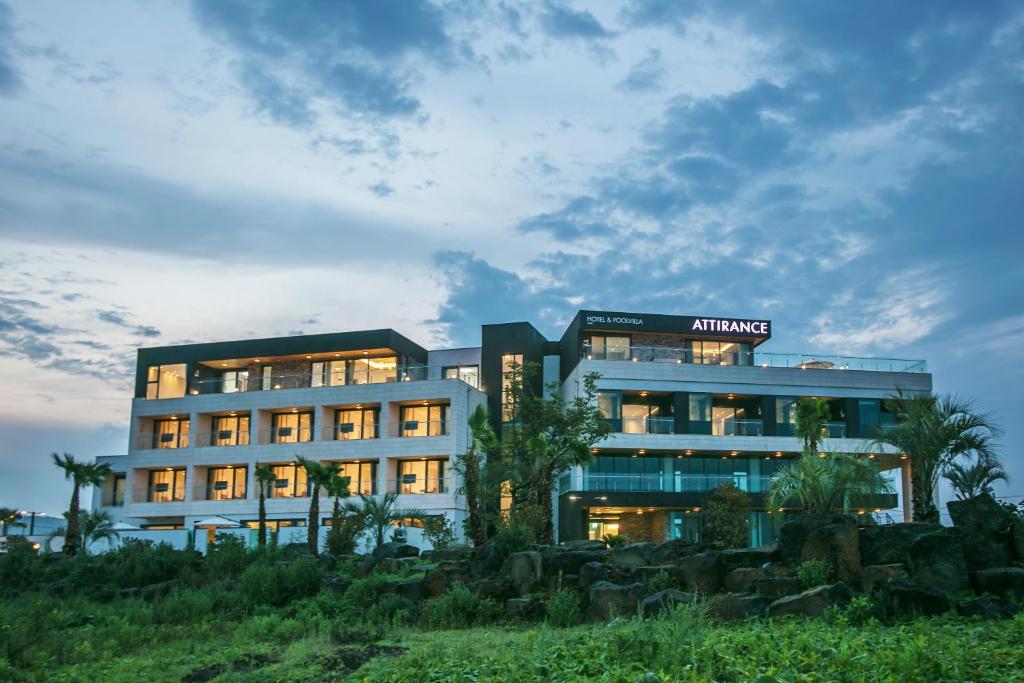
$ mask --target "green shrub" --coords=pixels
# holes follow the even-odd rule
[[[646,586],[647,593],[654,593],[669,589],[678,587],[675,579],[665,570],[661,570],[648,579]]]
[[[499,526],[492,538],[496,554],[496,561],[500,563],[512,553],[524,551],[535,542],[535,537],[530,527],[524,524],[512,522]]]
[[[193,589],[175,590],[166,597],[153,601],[152,617],[155,623],[166,624],[191,623],[202,620],[212,615],[216,608],[216,600],[209,589]],[[219,586],[216,590],[223,590]]]
[[[624,545],[629,543],[629,538],[623,534],[606,534],[602,539],[605,544],[610,548],[613,548],[620,545]]]
[[[559,588],[551,594],[546,604],[546,610],[548,622],[556,627],[567,627],[579,625],[582,620],[582,614],[580,606],[580,596],[575,590],[564,588]]]
[[[232,577],[240,575],[248,565],[250,560],[245,541],[242,537],[231,534],[221,534],[215,537],[215,542],[208,547],[207,554],[203,562],[203,573],[209,576],[217,578]]]
[[[424,536],[434,549],[443,549],[452,547],[455,543],[455,530],[454,525],[448,517],[443,515],[433,515],[427,516],[424,520]]]
[[[501,607],[490,598],[481,599],[461,582],[457,582],[449,587],[442,595],[428,600],[423,604],[421,616],[424,625],[434,628],[465,628],[470,626],[487,624],[495,621],[501,616]]]
[[[240,580],[241,594],[250,605],[266,605],[278,607],[319,592],[324,575],[323,567],[318,561],[311,559],[300,559],[287,562],[257,562],[249,565],[242,574]]]
[[[877,621],[875,605],[870,598],[863,596],[857,596],[852,599],[845,608],[833,608],[836,610],[830,619],[838,625],[843,626],[861,627],[867,625],[873,621]]]
[[[803,589],[807,589],[822,585],[829,583],[833,572],[831,565],[825,561],[817,560],[805,560],[799,564],[796,570],[796,575]]]
[[[743,548],[749,546],[750,536],[749,525],[750,495],[740,489],[731,481],[719,485],[710,493],[704,507],[702,533],[705,541],[710,543],[713,547],[722,549]]]

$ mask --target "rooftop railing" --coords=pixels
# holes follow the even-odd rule
[[[268,376],[260,375],[228,379],[220,377],[193,379],[190,386],[190,394],[235,393],[302,388],[313,388],[381,384],[439,379],[453,379],[464,380],[456,377],[444,378],[443,366],[412,365],[408,366],[399,366],[395,368],[355,370],[350,369],[346,375],[325,375],[311,372],[287,373],[274,373]]]
[[[585,344],[581,357],[588,360],[611,360],[641,362],[658,362],[683,364],[773,367],[807,369],[850,370],[910,373],[927,373],[927,362],[922,360],[763,352],[741,348],[720,352],[700,352],[685,348],[652,346],[632,346],[628,347]]]
[[[634,434],[674,434],[675,421],[673,417],[655,416],[626,416],[628,417],[606,419],[613,433]]]

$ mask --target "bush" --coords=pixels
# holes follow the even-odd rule
[[[582,614],[580,606],[580,597],[576,591],[568,588],[560,588],[552,593],[547,602],[546,607],[548,622],[557,627],[568,627],[580,624],[582,620]]]
[[[800,563],[796,570],[796,575],[803,589],[807,589],[822,585],[829,583],[833,571],[831,565],[825,561],[817,560],[807,560]]]
[[[424,536],[434,549],[443,549],[451,547],[455,544],[455,531],[453,523],[444,514],[427,516],[424,520]]]
[[[356,512],[341,510],[337,516],[332,516],[332,523],[325,542],[327,553],[334,557],[353,554],[357,546],[359,537],[365,529],[364,517]]]
[[[629,543],[629,538],[623,534],[606,534],[602,539],[605,544],[610,548],[613,548],[619,545],[624,545]]]
[[[524,551],[535,542],[535,536],[529,526],[512,522],[498,527],[492,539],[495,547],[496,560],[499,564],[512,553]]]
[[[425,626],[436,628],[464,628],[475,625],[482,625],[494,622],[500,617],[502,611],[500,606],[490,598],[481,599],[461,582],[457,582],[448,588],[443,595],[427,600],[423,605],[421,618]]]
[[[876,608],[872,600],[865,596],[857,596],[851,600],[845,608],[832,607],[829,621],[840,626],[863,627],[876,620]]]
[[[654,593],[673,588],[677,588],[677,582],[667,571],[661,570],[648,579],[646,587],[648,594]]]
[[[152,612],[153,622],[161,624],[191,623],[202,620],[211,615],[215,612],[217,601],[210,589],[185,589],[175,591],[161,599],[154,601]],[[222,591],[223,587],[217,586],[212,589]]]
[[[203,565],[203,572],[208,576],[219,578],[239,576],[249,564],[249,556],[245,541],[242,537],[232,534],[220,534],[215,537],[214,543],[209,546]]]
[[[750,534],[749,527],[750,505],[750,496],[730,481],[716,487],[710,494],[705,504],[703,531],[705,539],[714,547],[721,549],[743,548],[749,545]]]
[[[320,563],[311,559],[302,559],[289,562],[257,562],[250,565],[241,575],[241,591],[243,598],[251,605],[268,605],[278,607],[319,592],[324,575],[324,571]]]

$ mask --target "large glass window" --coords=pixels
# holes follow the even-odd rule
[[[219,416],[213,418],[213,431],[211,435],[211,445],[217,446],[249,445],[250,416]]]
[[[390,357],[368,358],[362,358],[349,361],[350,377],[350,384],[372,384],[397,382],[397,357],[391,356]]]
[[[166,470],[150,470],[149,475],[148,493],[147,502],[165,502],[184,501],[185,497],[186,472],[184,468],[178,469],[171,468]]]
[[[276,498],[302,497],[307,496],[307,474],[304,468],[295,464],[273,465],[272,470],[276,478],[271,484],[269,497]]]
[[[180,362],[179,364],[159,365],[149,366],[147,373],[147,380],[146,399],[178,398],[183,397],[186,391],[186,364]]]
[[[587,490],[598,491],[663,491],[662,467],[663,459],[658,457],[635,457],[624,455],[609,455],[607,456],[597,456],[588,468],[586,484]]]
[[[377,491],[376,481],[377,473],[377,462],[350,462],[340,463],[338,476],[349,478],[349,491],[351,495],[375,495]]]
[[[795,425],[796,419],[796,412],[797,398],[789,396],[780,396],[775,398],[776,412],[775,420],[777,425]]]
[[[342,386],[347,384],[346,373],[347,361],[341,360],[336,361],[322,362],[313,362],[311,368],[311,387],[332,386]]]
[[[584,347],[586,357],[599,360],[629,360],[631,356],[630,351],[630,337],[625,335],[592,335],[585,340]]]
[[[448,435],[447,420],[448,405],[432,405],[430,406],[402,406],[401,411],[399,436],[405,437],[422,436],[433,436]]]
[[[442,459],[430,459],[426,460],[403,460],[398,462],[398,476],[397,489],[400,494],[416,494],[443,493],[447,491],[445,478],[446,460]]]
[[[190,420],[176,419],[178,420],[155,420],[152,448],[159,449],[168,449],[187,448],[189,444],[189,438]]]
[[[235,467],[217,467],[208,469],[207,494],[207,500],[222,500],[241,499],[246,498],[247,467],[243,466]]]
[[[711,394],[689,394],[689,422],[710,422],[711,418]]]
[[[247,391],[248,377],[248,370],[230,370],[221,373],[221,389],[222,393],[234,393]]]
[[[313,412],[304,412],[302,413],[279,413],[273,415],[272,443],[287,443],[308,442],[312,440]]]
[[[355,408],[353,409],[340,409],[335,412],[335,426],[334,431],[336,440],[356,440],[377,438],[379,408]]]
[[[462,365],[460,366],[451,366],[443,368],[443,377],[446,379],[459,379],[474,387],[479,387],[479,365]]]
[[[698,364],[727,365],[744,365],[748,366],[753,364],[752,344],[744,342],[729,342],[694,340],[690,343],[692,362]]]
[[[105,505],[116,507],[124,506],[126,489],[126,474],[114,474],[111,483],[108,501]]]
[[[682,539],[692,543],[701,543],[701,524],[700,511],[691,511],[672,511],[669,516],[669,535],[671,540]]]
[[[261,381],[262,390],[267,391],[273,389],[273,371],[271,365],[262,366],[261,373]]]
[[[501,390],[502,422],[510,422],[514,420],[517,411],[514,402],[513,388],[521,381],[523,354],[503,354],[501,358],[502,368],[502,385]]]
[[[712,434],[716,435],[737,436],[763,436],[763,421],[761,417],[761,406],[759,397],[743,397],[713,396],[712,401]]]
[[[858,399],[858,411],[860,436],[866,438],[874,436],[877,430],[884,429],[889,425],[895,424],[896,420],[895,415],[888,410],[884,400],[876,399]]]

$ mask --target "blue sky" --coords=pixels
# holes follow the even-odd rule
[[[1004,424],[1003,453],[1014,479],[1003,493],[1024,494],[1024,429],[1017,415],[1024,396],[1023,194],[1024,4],[993,2],[689,2],[638,0],[629,3],[238,0],[86,3],[0,0],[0,377],[0,504],[60,511],[67,493],[46,458],[52,450],[88,457],[126,450],[130,376],[136,346],[392,326],[430,346],[475,344],[479,323],[527,319],[554,337],[578,308],[771,318],[775,337],[766,350],[926,358],[940,390],[972,397]]]

